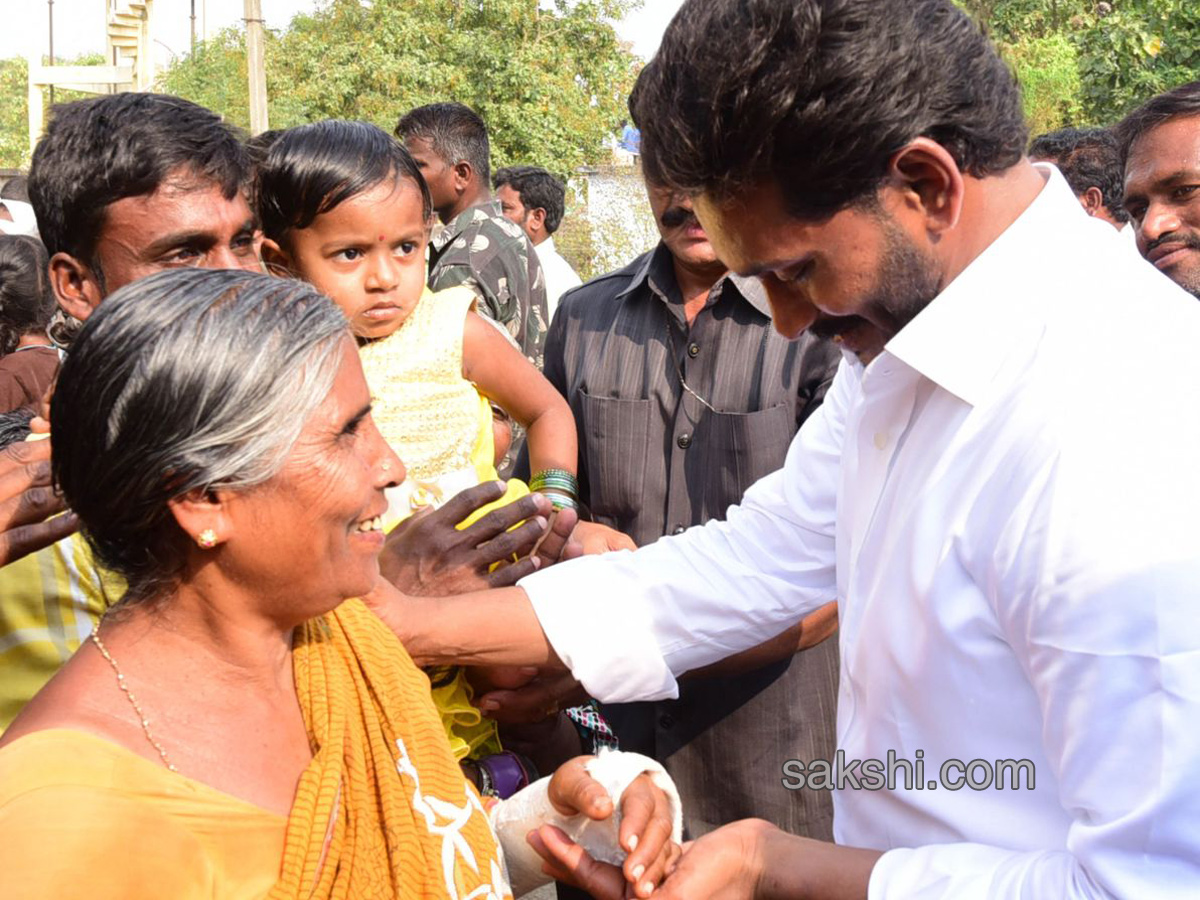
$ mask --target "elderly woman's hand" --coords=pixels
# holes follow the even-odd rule
[[[630,896],[648,898],[680,857],[681,849],[672,839],[672,808],[667,795],[644,773],[631,783],[621,798],[621,823],[618,837],[620,846],[629,853],[621,868],[594,860],[558,828],[545,825],[529,834],[529,843],[545,859],[544,871],[558,880],[573,884],[604,900],[615,900]],[[566,815],[580,813],[594,820],[601,820],[613,815],[613,800],[584,767],[589,757],[579,757],[565,764],[557,770],[549,785],[549,799],[558,811]]]

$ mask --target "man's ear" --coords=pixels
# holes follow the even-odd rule
[[[1096,216],[1105,210],[1104,198],[1102,192],[1098,187],[1092,186],[1087,189],[1079,198],[1089,216]]]
[[[535,208],[528,211],[528,216],[526,225],[529,231],[540,234],[545,232],[546,211],[542,208]]]
[[[900,189],[904,204],[924,219],[927,230],[933,235],[955,228],[958,222],[963,208],[965,187],[963,175],[954,159],[944,147],[929,138],[918,137],[893,155],[889,164],[892,185]]]
[[[209,550],[234,538],[236,529],[230,515],[229,504],[233,497],[233,492],[218,490],[203,491],[193,490],[184,495],[168,501],[168,506],[178,525],[195,544],[205,550]]]
[[[102,281],[89,265],[66,253],[59,252],[52,257],[49,263],[50,280],[59,305],[67,314],[80,321],[86,320],[103,299]]]
[[[474,173],[473,167],[467,160],[459,160],[453,167],[453,181],[454,187],[459,195],[464,194],[469,189],[473,179]]]
[[[276,241],[272,239],[264,237],[261,244],[261,257],[266,271],[271,274],[284,277],[298,277],[291,254]]]

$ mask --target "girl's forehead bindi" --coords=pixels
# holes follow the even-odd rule
[[[385,238],[385,235],[381,234],[377,237],[379,242],[384,242]]]

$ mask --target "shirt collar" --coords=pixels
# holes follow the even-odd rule
[[[554,241],[553,237],[551,236],[546,238],[541,244],[535,245],[536,249],[541,253],[554,254],[556,253]]]
[[[499,200],[493,199],[470,207],[459,214],[443,227],[433,240],[435,247],[440,250],[448,244],[471,224],[483,217],[490,218],[502,216],[502,207]]]
[[[677,304],[681,299],[670,252],[664,243],[660,242],[654,250],[647,255],[627,286],[617,297],[624,297],[649,286],[653,295]],[[724,296],[726,283],[731,283],[738,293],[755,309],[767,318],[771,317],[770,307],[759,279],[727,274],[714,284],[713,289]]]
[[[1034,293],[1047,276],[1042,270],[1056,261],[1047,257],[1047,241],[1078,229],[1088,218],[1061,174],[1051,165],[1036,166],[1048,180],[1028,208],[887,344],[883,355],[891,355],[967,403],[976,405],[1012,351],[1024,344],[1033,329],[1041,329],[1043,320]]]

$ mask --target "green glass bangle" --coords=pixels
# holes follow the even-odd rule
[[[561,509],[568,508],[577,510],[579,506],[576,499],[560,492],[546,489],[537,490],[537,492],[548,498],[555,509]]]

